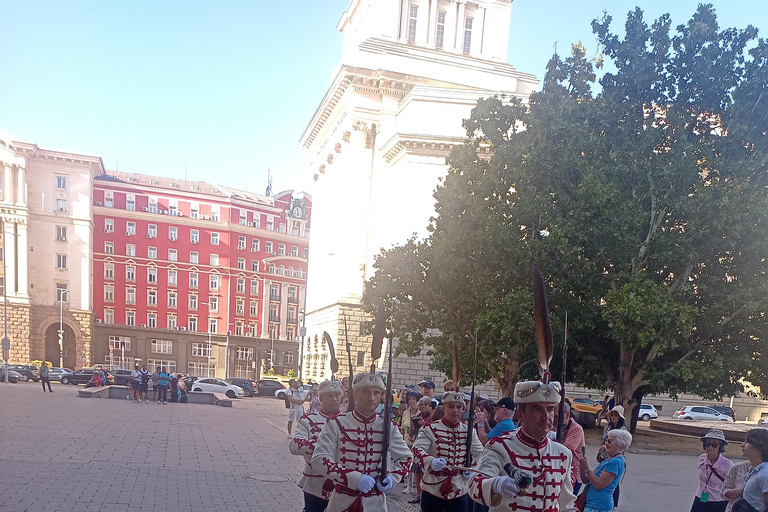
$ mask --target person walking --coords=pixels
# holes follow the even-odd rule
[[[46,383],[48,387],[48,391],[53,392],[51,388],[49,377],[49,369],[45,361],[42,361],[40,367],[39,372],[39,376],[41,380],[42,384],[43,391],[46,392]]]
[[[764,428],[755,428],[747,432],[745,440],[742,444],[742,453],[749,461],[751,468],[748,472],[743,486],[742,495],[734,504],[733,508],[734,512],[742,512],[765,511],[768,506],[768,463],[768,431]]]
[[[710,429],[701,439],[705,453],[700,456],[698,461],[699,483],[690,512],[724,512],[729,501],[720,493],[728,472],[733,465],[732,461],[724,456],[723,454],[728,443],[725,439],[723,431],[718,429]]]
[[[300,386],[298,382],[293,379],[289,380],[289,395],[286,400],[289,402],[289,416],[287,428],[289,435],[293,436],[293,423],[298,421],[304,414],[303,404],[307,398],[301,396]]]
[[[165,366],[163,366],[158,374],[158,399],[157,403],[167,405],[167,394],[170,380],[171,376],[167,371]]]

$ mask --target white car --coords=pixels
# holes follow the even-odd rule
[[[641,404],[638,413],[638,418],[643,421],[649,421],[650,419],[654,419],[658,418],[658,414],[657,410],[654,405],[648,404]]]
[[[192,383],[191,390],[194,392],[203,392],[224,393],[228,398],[243,397],[245,396],[245,391],[241,387],[227,383],[223,380],[218,378],[199,378]]]
[[[689,406],[683,407],[672,415],[672,419],[695,420],[714,421],[733,422],[733,420],[730,416],[722,414],[709,407],[699,406]]]
[[[277,389],[275,393],[275,397],[279,399],[284,400],[288,397],[290,390],[291,389],[285,388],[281,389]],[[300,396],[302,399],[308,394],[312,387],[312,386],[305,384],[299,388]]]
[[[54,381],[59,381],[62,374],[67,373],[71,373],[74,371],[66,368],[55,367],[51,367],[49,370],[49,380]]]

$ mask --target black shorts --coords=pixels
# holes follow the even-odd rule
[[[134,380],[132,380],[131,383],[131,389],[134,391],[139,391],[139,382]]]
[[[148,383],[140,383],[139,388],[141,393],[147,393],[148,391]]]

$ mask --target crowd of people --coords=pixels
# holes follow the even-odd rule
[[[188,395],[186,387],[181,375],[171,375],[165,366],[157,367],[154,372],[149,372],[146,365],[140,367],[136,365],[128,381],[129,393],[125,398],[136,403],[148,403],[157,400],[157,404],[163,404],[167,405],[168,401],[186,403]],[[100,365],[94,372],[91,378],[86,384],[86,388],[112,384],[110,374]],[[150,385],[152,390],[150,400],[149,395]]]
[[[624,425],[624,412],[621,406],[613,407],[606,415],[608,420],[594,470],[586,457],[584,431],[570,416],[570,404],[566,401],[563,409],[564,425],[562,444],[554,441],[557,413],[560,402],[559,385],[537,381],[519,382],[512,397],[504,397],[495,402],[479,395],[474,403],[450,381],[445,382],[442,393],[437,394],[434,381],[426,381],[404,387],[393,396],[392,425],[384,427],[382,414],[386,400],[384,382],[380,375],[364,373],[355,376],[349,393],[349,379],[322,382],[313,393],[317,409],[300,415],[310,395],[301,396],[298,383],[291,383],[289,430],[296,424],[296,431],[290,442],[291,453],[304,457],[306,464],[300,484],[305,493],[305,512],[386,510],[386,495],[400,481],[404,493],[425,512],[454,511],[549,510],[607,512],[614,510],[620,482],[626,467],[624,453],[633,439]],[[391,460],[392,467],[380,474],[381,460]],[[470,431],[468,424],[469,413],[473,408],[475,419]],[[389,429],[389,444],[385,447],[384,434]]]

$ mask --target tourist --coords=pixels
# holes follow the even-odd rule
[[[139,398],[138,402],[141,403],[142,397],[146,404],[148,401],[148,390],[149,382],[151,378],[151,373],[147,369],[146,365],[144,365],[139,373]]]
[[[40,363],[39,376],[42,382],[42,386],[44,393],[46,390],[46,383],[48,387],[48,391],[53,392],[51,388],[49,376],[49,369],[46,362],[44,361]]]
[[[593,472],[589,467],[589,463],[582,451],[580,455],[581,478],[586,483],[585,498],[585,504],[582,512],[610,512],[614,510],[613,494],[625,472],[626,464],[623,453],[631,445],[632,437],[628,430],[616,429],[608,433],[604,444],[601,448],[605,453],[605,459],[598,464],[597,468]]]
[[[748,461],[733,464],[727,474],[721,490],[721,494],[728,499],[728,504],[724,512],[732,512],[735,502],[741,497],[746,477],[751,467]],[[744,450],[743,443],[741,447],[743,456]]]
[[[304,403],[306,398],[301,396],[299,385],[295,379],[289,379],[289,394],[286,399],[289,405],[289,416],[287,428],[289,435],[292,435],[293,423],[298,421],[304,414],[304,409],[302,404]]]
[[[167,405],[167,394],[170,380],[171,376],[167,371],[165,366],[163,366],[158,374],[158,399],[157,403]]]
[[[487,444],[489,440],[500,436],[506,432],[515,431],[515,425],[513,419],[515,411],[515,401],[510,397],[503,397],[496,403],[491,403],[495,410],[494,415],[497,422],[496,426],[489,430],[488,429],[487,419],[481,423],[478,419],[478,437],[483,445]]]
[[[570,405],[566,402],[564,406],[563,423],[564,421],[564,438],[562,444],[566,446],[572,452],[572,473],[574,494],[578,494],[583,482],[580,469],[580,458],[582,454],[582,450],[585,446],[585,435],[582,427],[572,418]],[[556,424],[554,426],[556,431]]]
[[[141,398],[140,383],[141,373],[139,370],[139,365],[140,364],[136,363],[134,369],[131,373],[130,388],[131,390],[130,399],[137,403],[141,403]]]
[[[736,502],[733,507],[734,512],[765,511],[768,506],[768,463],[768,429],[762,428],[756,428],[747,432],[745,441],[741,444],[743,455],[748,458],[751,468],[746,477],[741,497]],[[751,510],[747,505],[752,506]]]

